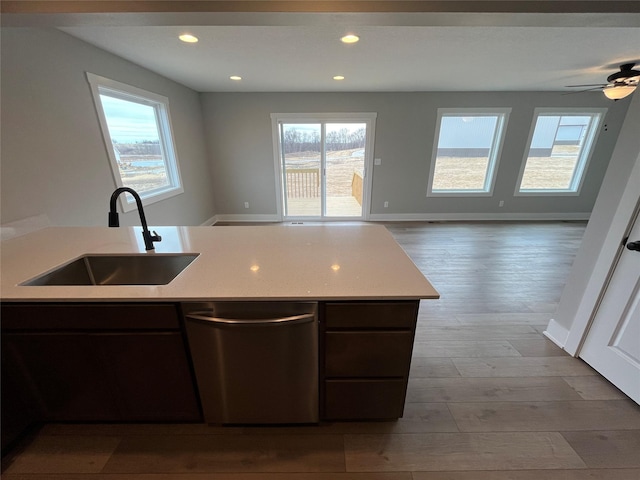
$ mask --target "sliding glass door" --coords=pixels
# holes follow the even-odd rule
[[[373,123],[370,116],[361,120],[355,119],[320,119],[316,122],[293,118],[289,119],[278,119],[274,126],[277,130],[278,146],[278,167],[280,178],[283,219],[364,219],[368,210],[369,184],[366,174],[370,161],[369,154]]]
[[[285,217],[317,217],[322,215],[323,209],[321,180],[323,168],[321,141],[322,131],[321,124],[280,124],[281,132],[282,182]]]

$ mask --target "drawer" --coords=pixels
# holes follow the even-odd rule
[[[173,304],[131,304],[121,303],[115,304],[109,303],[95,304],[2,304],[2,330],[62,330],[66,329],[83,330],[118,330],[141,329],[180,329],[177,307]]]
[[[416,323],[419,301],[410,301],[386,302],[338,302],[325,304],[325,320],[327,328],[414,328]]]
[[[337,331],[325,333],[325,377],[408,377],[413,341],[413,333],[409,331],[382,331],[378,332],[360,331]]]
[[[396,419],[401,417],[403,413],[406,388],[406,380],[389,380],[359,379],[357,380],[326,380],[325,385],[325,406],[324,417],[328,420],[367,420]]]

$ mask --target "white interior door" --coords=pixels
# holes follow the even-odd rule
[[[635,224],[631,230],[626,246],[622,251],[608,286],[605,292],[591,328],[579,356],[636,402],[640,404],[640,220],[636,214]]]

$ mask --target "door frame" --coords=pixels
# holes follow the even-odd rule
[[[276,215],[279,221],[284,221],[284,207],[282,169],[280,142],[278,124],[283,123],[344,123],[357,122],[367,124],[367,135],[365,149],[362,209],[362,217],[303,217],[313,221],[368,221],[371,213],[371,196],[373,173],[373,165],[375,138],[375,131],[377,112],[354,112],[352,113],[272,113],[271,117],[276,199]]]
[[[597,313],[598,309],[616,265],[622,248],[622,241],[629,233],[634,221],[636,210],[640,197],[640,155],[638,155],[612,220],[609,230],[606,235],[601,248],[589,282],[582,297],[572,325],[567,333],[563,348],[571,355],[578,356]]]

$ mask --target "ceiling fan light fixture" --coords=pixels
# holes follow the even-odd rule
[[[608,99],[615,100],[623,99],[631,94],[636,90],[636,86],[626,85],[611,85],[613,86],[608,86],[603,89],[603,93]]]

